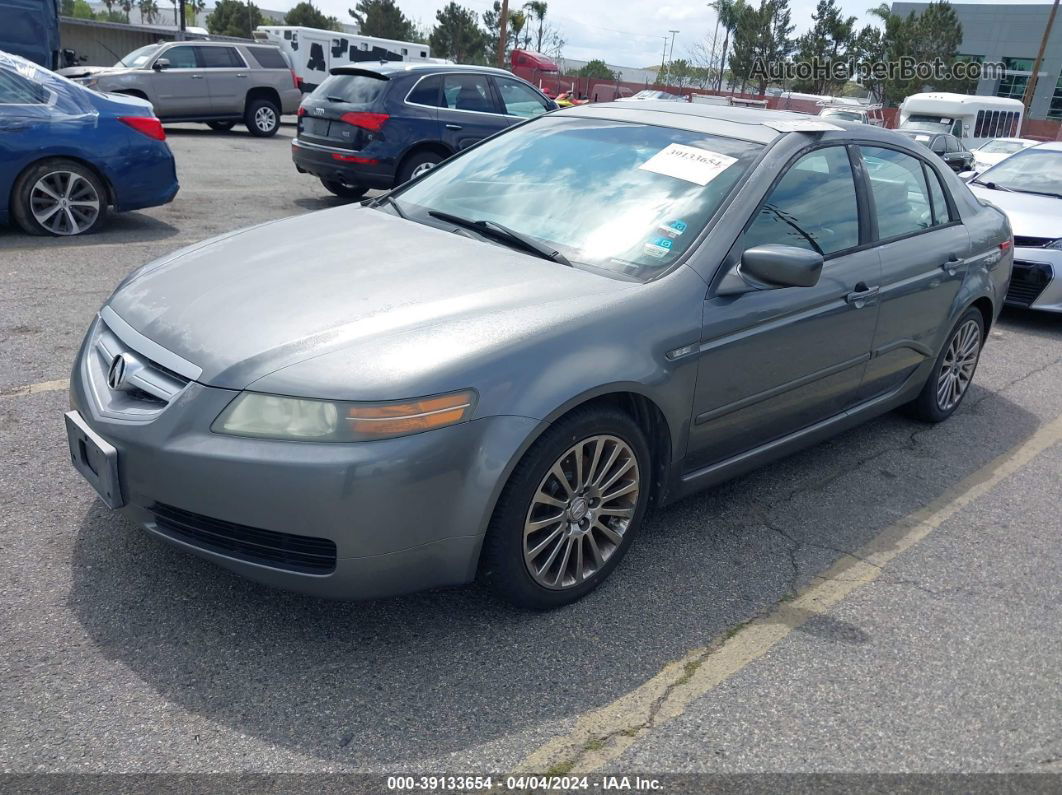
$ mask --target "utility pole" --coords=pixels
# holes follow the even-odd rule
[[[667,67],[665,73],[665,77],[664,86],[667,87],[667,80],[669,77],[670,63],[672,59],[674,42],[676,34],[681,31],[675,30],[671,30],[667,31],[671,34],[671,40],[670,51],[667,57]],[[667,47],[667,40],[665,37],[665,50]]]
[[[179,18],[177,35],[176,36],[176,40],[181,41],[185,40],[186,23],[185,20],[185,7],[186,0],[179,0],[178,7]]]
[[[1033,67],[1032,72],[1027,82],[1022,100],[1026,113],[1030,113],[1037,82],[1038,75],[1059,5],[1059,0],[1054,1]]]
[[[499,37],[497,57],[497,66],[504,69],[505,63],[505,52],[507,41],[508,13],[508,0],[502,0],[499,24]]]
[[[711,70],[716,68],[717,63],[716,49],[717,51],[717,39],[720,20],[717,12],[716,15],[716,22],[712,40],[711,55],[709,61],[709,79],[711,79]],[[713,10],[712,8],[712,4],[708,3],[707,7]]]

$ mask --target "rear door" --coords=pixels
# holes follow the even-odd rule
[[[212,113],[210,94],[204,70],[198,60],[197,52],[198,48],[191,45],[178,45],[164,49],[154,60],[164,59],[169,62],[169,67],[155,71],[151,78],[155,98],[154,105],[156,114],[161,118],[172,118],[194,116],[206,116]]]
[[[459,151],[508,126],[514,121],[505,117],[492,89],[487,74],[461,73],[442,73],[442,92],[438,117],[440,123],[442,140],[454,151]]]
[[[197,56],[204,69],[210,93],[212,111],[217,114],[241,114],[244,107],[244,98],[247,92],[249,68],[243,57],[235,47],[227,46],[199,46]]]
[[[872,233],[880,242],[882,269],[879,320],[873,344],[873,354],[863,386],[863,397],[869,398],[896,389],[928,357],[932,357],[950,319],[950,311],[963,280],[970,246],[969,236],[936,170],[944,164],[883,145],[859,147],[869,176]]]

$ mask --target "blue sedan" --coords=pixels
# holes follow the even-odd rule
[[[39,235],[75,235],[97,230],[105,222],[109,206],[120,212],[165,204],[172,200],[179,189],[173,155],[166,143],[164,130],[147,101],[128,96],[106,95],[89,90],[17,56],[0,51],[0,224],[12,221],[27,233]]]

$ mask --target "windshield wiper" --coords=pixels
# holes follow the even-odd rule
[[[434,218],[482,233],[518,246],[540,257],[572,267],[572,263],[560,252],[526,235],[520,233],[494,221],[484,220],[473,220],[441,211],[430,210],[428,214]]]
[[[1047,191],[1041,191],[1018,188],[1009,188],[1008,190],[1015,192],[1019,192],[1027,194],[1039,195],[1057,198],[1062,198],[1062,193]]]
[[[391,207],[400,218],[407,219],[408,217],[398,204],[396,200],[389,194],[384,194],[373,201],[371,206],[375,208],[380,206],[385,203]]]
[[[974,184],[982,185],[992,190],[997,190],[1005,192],[1015,192],[1011,189],[991,181],[982,181],[976,178],[970,182]]]

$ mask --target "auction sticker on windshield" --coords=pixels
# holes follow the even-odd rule
[[[638,168],[704,186],[708,184],[733,163],[737,162],[737,158],[699,148],[672,143],[654,155]]]

